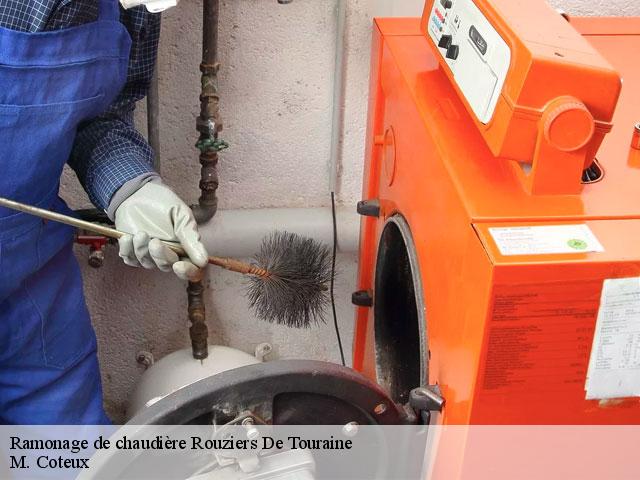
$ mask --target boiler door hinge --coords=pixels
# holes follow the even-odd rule
[[[352,293],[352,304],[362,307],[373,307],[373,299],[372,292],[368,290],[363,290]]]
[[[409,397],[409,404],[415,411],[424,424],[429,424],[432,412],[442,412],[445,404],[445,400],[442,396],[440,388],[438,385],[416,388],[411,391]]]
[[[365,200],[358,202],[357,207],[357,213],[363,216],[374,217],[380,217],[381,211],[380,202],[376,198],[372,200]]]

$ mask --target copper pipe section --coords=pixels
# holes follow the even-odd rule
[[[640,122],[634,126],[634,131],[631,144],[631,148],[632,148],[636,150],[640,150]]]
[[[189,330],[192,347],[192,354],[194,359],[201,360],[208,358],[208,329],[206,323],[206,314],[204,302],[204,286],[202,282],[190,282],[187,289],[188,297],[188,314],[191,324]]]
[[[197,145],[200,150],[201,177],[199,185],[201,192],[198,205],[193,208],[198,223],[205,223],[215,215],[218,205],[216,193],[219,183],[217,167],[219,156],[219,151],[224,148],[224,142],[220,142],[219,135],[223,128],[219,110],[218,73],[220,66],[217,60],[219,13],[220,6],[219,0],[205,0],[203,6],[203,27],[202,62],[200,66],[201,76],[200,113],[196,121],[196,128],[199,133],[199,137]]]

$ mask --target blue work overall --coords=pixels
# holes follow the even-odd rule
[[[72,228],[0,208],[0,422],[14,424],[100,424],[109,422],[102,407],[102,391],[96,353],[96,340],[84,299],[80,270],[72,252],[74,233]],[[101,0],[98,20],[84,25],[50,32],[28,33],[0,28],[0,196],[69,214],[69,209],[58,196],[60,176],[71,151],[79,124],[103,113],[114,100],[125,84],[131,40],[126,29],[119,21],[119,5],[117,0]]]

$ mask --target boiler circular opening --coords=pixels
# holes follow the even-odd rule
[[[390,219],[385,226],[379,244],[376,267],[374,301],[374,322],[377,378],[380,384],[396,402],[406,402],[412,389],[426,384],[427,379],[426,332],[426,323],[422,284],[415,248],[409,227],[403,217],[396,215]]]

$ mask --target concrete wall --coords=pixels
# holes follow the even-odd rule
[[[221,43],[221,74],[222,112],[225,122],[224,138],[232,145],[222,156],[220,167],[221,186],[219,192],[221,208],[298,207],[328,205],[328,162],[330,147],[332,86],[335,38],[335,0],[295,0],[289,5],[278,5],[276,0],[222,0]],[[130,269],[120,264],[115,249],[109,250],[105,268],[96,271],[85,266],[86,293],[99,339],[107,408],[117,421],[122,420],[127,398],[143,369],[135,363],[136,352],[148,349],[158,357],[188,344],[185,285],[170,275]],[[198,110],[201,1],[183,0],[178,7],[165,15],[159,60],[162,103],[162,157],[165,180],[189,202],[197,199],[198,169],[194,123]],[[366,116],[371,17],[375,15],[419,15],[424,0],[349,0],[346,63],[346,102],[338,201],[351,205],[359,199]],[[241,294],[241,278],[231,273],[211,269],[207,281],[210,287],[207,302],[212,342],[252,351],[259,342],[271,342],[275,348],[274,357],[307,358],[338,361],[338,353],[331,325],[310,331],[295,331],[259,323],[253,319]],[[349,299],[355,283],[356,257],[344,254],[339,258],[338,311],[346,348],[350,354],[353,311]],[[638,3],[625,0],[553,0],[555,5],[575,14],[639,15]],[[71,174],[64,177],[64,196],[75,206],[88,205]],[[81,264],[86,265],[86,251],[77,249]]]

